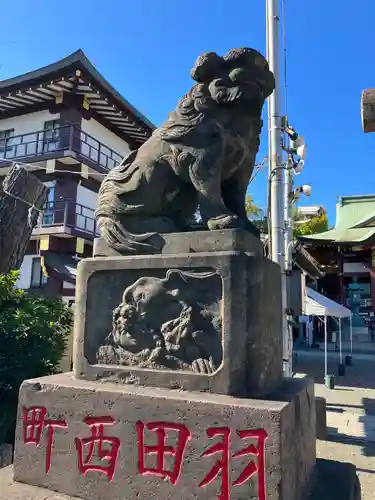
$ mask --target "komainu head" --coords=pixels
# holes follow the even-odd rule
[[[227,54],[222,57],[213,52],[207,52],[199,56],[191,72],[192,78],[199,84],[204,85],[213,99],[219,104],[234,103],[238,102],[244,104],[245,102],[255,104],[263,105],[264,101],[273,91],[275,87],[275,82],[274,77],[265,58],[255,49],[247,48],[239,48],[237,49],[231,49]]]

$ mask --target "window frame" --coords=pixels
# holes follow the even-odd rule
[[[33,257],[32,260],[31,267],[30,284],[30,288],[42,288],[46,285],[48,278],[48,277],[44,275],[43,270],[41,263],[41,258],[40,256],[38,257]],[[39,279],[34,279],[36,278],[35,274],[37,271],[34,266],[37,261],[39,264]]]
[[[44,122],[43,137],[43,146],[44,152],[49,152],[49,144],[53,144],[57,145],[52,151],[54,151],[58,148],[58,144],[60,140],[60,123],[59,119],[51,119],[53,120],[48,120]],[[49,133],[52,133],[51,137],[48,136]]]
[[[12,142],[8,139],[12,139],[14,136],[15,128],[12,128],[8,129],[0,130],[0,153],[4,153],[12,150],[13,146],[11,143]],[[1,137],[1,134],[4,134],[4,137]],[[10,132],[10,135],[6,135],[9,134]],[[3,141],[3,146],[2,144]]]

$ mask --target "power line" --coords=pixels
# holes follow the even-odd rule
[[[284,97],[285,115],[288,116],[288,96],[287,73],[287,41],[286,30],[285,7],[285,0],[282,0],[281,4],[282,16],[281,14],[282,19],[281,21],[282,27],[283,49],[283,55],[284,75]]]
[[[40,170],[47,171],[47,167],[43,167],[35,164],[28,163],[21,161],[13,161],[8,159],[0,158],[0,162],[9,163],[20,165],[26,167],[31,167],[36,170]],[[82,172],[78,171],[64,170],[54,170],[50,172],[51,174],[56,173],[68,173],[77,175],[81,176]],[[106,177],[107,173],[98,173],[96,171],[94,175]]]

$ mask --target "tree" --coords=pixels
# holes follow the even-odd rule
[[[0,443],[5,442],[12,443],[15,425],[18,400],[18,393],[21,383],[26,379],[58,373],[58,365],[64,353],[68,336],[73,325],[72,312],[62,300],[51,300],[37,295],[29,294],[16,287],[16,281],[20,273],[13,271],[7,274],[0,274],[0,430]]]
[[[263,212],[263,211],[260,207],[255,204],[252,196],[251,195],[247,195],[246,197],[245,204],[246,213],[249,219],[258,218]]]
[[[327,215],[324,210],[320,215],[314,217],[308,221],[301,224],[295,225],[293,231],[295,237],[302,236],[306,236],[314,234],[318,234],[324,232],[328,230],[328,220]]]
[[[6,273],[13,269],[17,269],[21,266],[32,231],[37,222],[39,212],[42,208],[47,195],[48,189],[40,180],[24,168],[17,165],[13,165],[5,177],[2,186],[0,183],[0,273]]]

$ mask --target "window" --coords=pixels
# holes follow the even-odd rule
[[[33,288],[39,288],[43,287],[44,284],[46,284],[48,278],[43,273],[40,256],[35,258],[33,258],[32,263],[31,278],[31,282],[30,286]]]
[[[54,205],[55,193],[55,182],[54,182],[48,185],[48,196],[44,206],[42,224],[45,225],[49,225],[53,224],[54,213],[55,203]]]
[[[51,120],[44,123],[44,134],[43,138],[44,148],[44,152],[53,151],[57,149],[59,140],[59,131],[60,127],[59,120]]]
[[[3,152],[10,151],[12,148],[11,139],[14,135],[14,129],[7,129],[9,130],[4,130],[0,131],[0,153]]]

